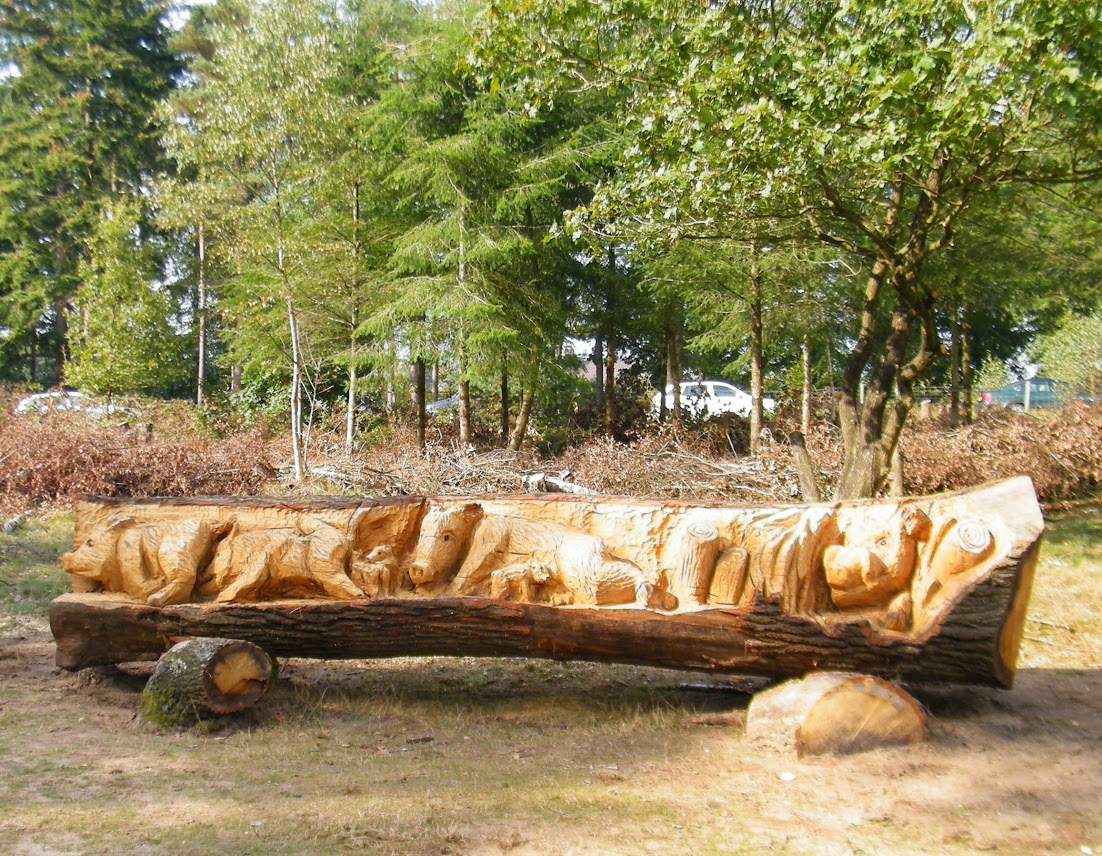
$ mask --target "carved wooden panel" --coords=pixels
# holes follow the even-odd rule
[[[782,506],[693,505],[610,497],[539,495],[518,497],[270,500],[257,499],[133,500],[88,499],[78,504],[73,550],[61,559],[77,590],[114,593],[147,605],[268,603],[293,598],[351,602],[378,601],[485,600],[534,605],[559,610],[636,610],[661,616],[750,613],[766,603],[780,615],[802,618],[825,631],[848,625],[861,626],[881,640],[921,642],[936,633],[956,607],[986,581],[1010,575],[1015,593],[1024,585],[1027,598],[1032,550],[1044,527],[1030,480],[1019,478],[959,493],[912,499]],[[994,625],[987,631],[1015,656],[1024,606],[1013,630]],[[1001,621],[1012,612],[1009,594]]]

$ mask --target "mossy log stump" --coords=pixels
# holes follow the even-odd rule
[[[189,727],[208,717],[240,712],[254,705],[265,693],[272,675],[272,661],[263,649],[249,642],[222,638],[202,638],[182,640],[163,655],[143,692],[142,712],[146,719],[158,725]]]

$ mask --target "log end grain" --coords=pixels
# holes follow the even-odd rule
[[[161,726],[187,727],[209,717],[240,712],[254,705],[266,692],[273,674],[272,659],[263,649],[247,641],[219,638],[203,638],[180,641],[162,656],[143,693],[142,712],[146,720]]]
[[[918,702],[894,684],[868,675],[842,672],[821,672],[786,682],[755,696],[748,711],[746,732],[749,740],[764,747],[795,752],[798,756],[860,752],[875,748],[924,742],[927,738],[927,717]]]

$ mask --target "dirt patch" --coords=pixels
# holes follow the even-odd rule
[[[743,742],[742,725],[748,695],[722,682],[703,687],[699,676],[627,667],[437,658],[419,661],[283,663],[281,684],[253,715],[207,732],[160,733],[141,724],[135,715],[149,664],[65,674],[52,665],[52,640],[43,632],[5,644],[0,659],[0,851],[21,852],[259,853],[271,851],[417,853],[710,852],[899,853],[1076,853],[1102,844],[1102,671],[1034,667],[1023,671],[1013,692],[912,687],[933,714],[930,743],[922,747],[807,760],[761,753]]]

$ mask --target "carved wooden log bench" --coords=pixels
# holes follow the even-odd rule
[[[762,507],[562,495],[471,498],[306,499],[298,500],[211,498],[140,500],[88,498],[77,503],[74,549],[61,560],[73,579],[73,591],[56,599],[49,610],[59,666],[67,669],[155,658],[184,637],[245,639],[277,657],[360,658],[423,655],[522,656],[611,662],[785,677],[820,670],[854,671],[896,679],[1011,686],[1043,523],[1031,481],[1023,477],[951,494],[911,499]]]

